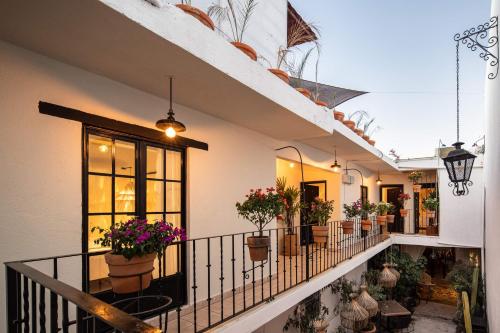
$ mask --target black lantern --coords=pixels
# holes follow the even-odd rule
[[[186,129],[185,125],[180,122],[175,120],[172,104],[173,104],[172,97],[172,91],[173,79],[174,78],[170,77],[170,106],[167,119],[161,119],[156,122],[156,127],[164,131],[167,137],[172,138],[176,136],[178,132],[184,132]]]
[[[331,167],[335,173],[337,173],[341,170],[341,166],[342,165],[338,164],[336,157],[336,146],[335,148],[334,155],[335,160],[333,165],[331,165]]]
[[[452,145],[456,148],[448,153],[447,157],[443,158],[444,163],[449,176],[450,181],[449,186],[453,188],[453,194],[456,196],[467,195],[469,191],[468,187],[474,184],[470,180],[471,173],[476,156],[461,148],[463,144],[462,142],[457,142]]]
[[[378,176],[376,182],[376,183],[378,186],[382,185],[382,181],[383,182],[381,178],[380,177],[380,172],[378,169]]]

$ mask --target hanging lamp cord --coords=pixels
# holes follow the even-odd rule
[[[456,47],[456,104],[457,108],[456,113],[457,122],[456,126],[457,136],[457,142],[459,142],[459,120],[460,122],[459,113],[460,104],[459,95],[459,43],[457,40]]]
[[[170,106],[169,110],[168,115],[174,115],[173,108],[173,96],[172,98],[173,92],[173,78],[174,77],[170,76]]]

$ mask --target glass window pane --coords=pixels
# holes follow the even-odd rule
[[[135,216],[132,211],[132,213],[130,214],[115,214],[115,224],[122,223],[124,223],[130,220],[135,218]]]
[[[115,140],[115,173],[119,175],[135,176],[135,144],[130,142]]]
[[[106,247],[102,247],[101,245],[95,244],[95,240],[102,237],[102,233],[100,233],[98,229],[92,232],[92,228],[97,227],[105,229],[109,229],[111,225],[112,220],[110,215],[98,215],[94,216],[88,216],[88,246],[89,252],[98,250],[109,249]]]
[[[164,150],[162,148],[158,148],[149,146],[147,148],[147,178],[152,178],[163,179],[163,154]]]
[[[163,187],[164,181],[147,180],[146,191],[147,191],[146,198],[147,202],[146,203],[146,212],[163,212]]]
[[[88,180],[88,209],[89,213],[110,213],[112,205],[111,186],[111,176],[105,176],[89,175]]]
[[[166,153],[166,178],[170,180],[181,180],[181,153],[176,151],[171,151],[167,150]]]
[[[181,211],[181,184],[176,182],[167,182],[166,185],[166,211],[169,212],[177,212]]]
[[[148,221],[148,223],[153,223],[157,220],[161,220],[163,219],[163,215],[161,214],[147,214],[146,217]]]
[[[99,255],[95,256],[89,256],[89,269],[90,287],[90,291],[94,293],[106,290],[111,289],[110,282],[108,276],[109,273],[108,266],[105,261],[104,255]]]
[[[112,140],[108,138],[94,135],[89,135],[88,156],[89,160],[88,161],[89,165],[88,166],[89,172],[108,173],[109,175],[112,171]]]
[[[115,180],[115,212],[135,212],[135,179],[116,177]]]
[[[165,218],[167,222],[171,223],[176,227],[181,227],[181,214],[166,214],[166,218]]]

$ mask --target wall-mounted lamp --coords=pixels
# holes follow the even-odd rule
[[[341,165],[338,164],[336,157],[336,149],[335,147],[334,156],[335,160],[333,165],[331,165],[331,167],[333,170],[333,172],[338,173],[341,169]]]
[[[291,162],[290,161],[289,166],[290,168],[294,168],[295,167],[295,163]]]
[[[170,77],[170,106],[167,119],[161,119],[156,122],[156,127],[164,131],[168,138],[174,138],[178,132],[183,132],[187,129],[184,124],[180,122],[175,120],[173,109],[172,93],[173,79],[174,78]]]
[[[380,173],[378,170],[378,176],[376,182],[376,184],[380,186],[382,183],[382,179],[380,177]]]

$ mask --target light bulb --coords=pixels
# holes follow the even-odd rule
[[[339,167],[338,166],[334,166],[333,168],[333,172],[338,173],[339,171]]]
[[[291,162],[289,165],[290,168],[294,168],[295,164],[296,163]]]
[[[377,185],[381,185],[382,183],[382,181],[380,180],[378,180],[376,181]]]
[[[176,136],[176,132],[174,128],[170,126],[171,127],[168,127],[165,131],[166,136],[170,138],[174,138]]]
[[[109,150],[108,146],[105,144],[101,144],[98,148],[100,152],[105,153]]]

